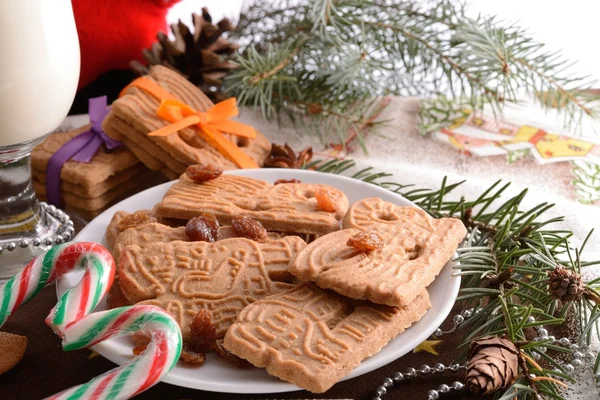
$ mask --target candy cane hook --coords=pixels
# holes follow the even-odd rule
[[[176,364],[181,353],[182,341],[180,328],[170,315],[158,307],[145,305],[138,305],[91,313],[108,291],[113,282],[115,274],[115,262],[109,251],[99,244],[83,242],[55,246],[29,263],[25,269],[8,280],[0,289],[0,327],[22,305],[34,297],[46,286],[69,272],[80,269],[85,271],[81,281],[63,294],[45,321],[63,340],[63,350],[68,351],[91,346],[109,338],[140,332],[152,337],[151,342],[143,353],[131,361],[83,384],[69,389],[50,397],[50,399],[127,399],[147,389],[160,381]]]

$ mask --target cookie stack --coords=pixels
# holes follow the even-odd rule
[[[177,179],[185,170],[187,166],[200,163],[214,165],[226,170],[239,168],[235,162],[219,152],[214,144],[209,142],[196,127],[188,127],[166,136],[149,136],[148,134],[171,124],[156,114],[161,100],[146,90],[136,86],[135,82],[124,90],[121,97],[112,104],[110,112],[104,120],[102,128],[110,137],[124,143],[146,167],[154,171],[160,172],[170,179]],[[196,111],[204,112],[214,105],[202,91],[179,74],[165,67],[153,66],[147,76],[140,78],[154,85],[155,90],[163,99],[172,98],[184,103]],[[225,134],[224,138],[230,141],[230,145],[238,148],[258,166],[262,166],[263,162],[270,152],[270,142],[258,131],[254,140]]]
[[[431,306],[427,288],[453,254],[467,232],[461,221],[454,219],[433,219],[420,209],[393,205],[378,198],[364,199],[348,208],[348,199],[343,192],[330,186],[298,183],[271,184],[253,178],[225,175],[206,181],[195,180],[193,176],[183,175],[152,210],[131,214],[117,213],[106,232],[118,263],[119,286],[111,298],[160,306],[172,314],[181,326],[185,342],[196,351],[212,349],[229,358],[236,356],[276,376],[313,392],[325,392],[365,359],[381,350],[388,342],[421,318]],[[317,235],[317,239],[308,244],[297,235]]]
[[[122,148],[108,153],[102,146],[88,163],[69,160],[64,163],[60,175],[60,195],[63,208],[76,213],[86,219],[91,219],[116,202],[133,194],[164,181],[163,177],[147,168],[129,150]],[[42,200],[47,200],[47,169],[50,158],[66,143],[73,138],[89,129],[90,125],[68,132],[64,132],[52,134],[43,142],[34,148],[31,155],[33,184],[37,196]]]

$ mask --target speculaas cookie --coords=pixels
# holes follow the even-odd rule
[[[166,243],[176,241],[190,241],[185,232],[185,227],[172,227],[155,222],[144,223],[138,226],[131,227],[123,230],[119,227],[119,223],[125,217],[132,214],[125,211],[118,211],[114,215],[106,231],[106,238],[118,268],[121,253],[128,246],[135,245],[141,248],[148,246],[152,246],[156,243]],[[108,294],[108,303],[110,308],[113,308],[131,304],[123,294],[118,279],[116,279]],[[238,237],[231,226],[221,226],[219,230],[218,240],[223,240]],[[281,239],[282,235],[275,233],[268,233],[267,240],[274,240]],[[146,214],[149,210],[141,210],[139,211]]]
[[[119,222],[125,217],[131,213],[121,210],[114,213],[107,227],[105,234],[105,240],[107,244],[107,249],[111,250],[117,238],[123,230],[119,225]]]
[[[69,182],[63,179],[60,186],[61,192],[65,192],[80,198],[91,199],[98,197],[115,188],[124,184],[129,184],[132,178],[143,179],[147,179],[156,175],[149,170],[141,163],[138,163],[133,166],[125,169],[109,177],[105,180],[99,183],[87,186],[80,185]],[[45,186],[47,177],[45,172],[33,170],[32,175],[34,182]]]
[[[0,375],[8,371],[18,364],[24,356],[28,341],[27,337],[6,332],[0,332]]]
[[[95,186],[139,163],[139,161],[134,154],[125,148],[120,148],[108,153],[102,145],[90,162],[86,163],[70,160],[65,162],[61,170],[61,180],[68,183],[86,188]],[[69,132],[61,132],[50,135],[40,144],[34,148],[31,154],[31,164],[34,176],[39,176],[39,174],[45,174],[50,159],[63,145],[76,136],[90,129],[90,124]]]
[[[157,305],[169,312],[179,322],[185,340],[189,340],[191,322],[201,308],[211,310],[218,337],[223,337],[227,329],[234,321],[240,311],[250,303],[275,293],[288,289],[293,286],[288,283],[292,278],[287,269],[289,260],[306,245],[299,237],[289,236],[282,239],[260,243],[242,238],[227,239],[213,243],[176,241],[167,243],[154,243],[147,247],[127,246],[121,253],[118,274],[122,292],[130,302]]]
[[[138,175],[137,179],[129,181],[128,184],[121,184],[93,198],[85,198],[63,190],[61,191],[60,196],[66,210],[73,210],[78,212],[81,216],[96,215],[106,209],[111,205],[123,199],[148,188],[164,182],[164,177],[151,171],[147,174]],[[45,201],[47,198],[47,193],[45,185],[33,179],[32,183],[37,195],[40,199]]]
[[[251,304],[242,311],[225,336],[224,345],[227,350],[259,367],[264,367],[270,374],[297,385],[312,392],[323,393],[346,375],[364,359],[376,353],[392,339],[422,317],[430,307],[429,297],[424,289],[407,307],[398,308],[364,302],[354,302],[332,292],[324,290],[311,283],[306,283],[285,292],[279,293]]]
[[[103,129],[110,137],[122,141],[147,166],[154,170],[168,171],[170,178],[185,171],[185,166],[199,163],[217,165],[223,169],[236,169],[237,165],[214,148],[202,137],[198,135],[195,128],[185,128],[172,135],[164,136],[147,136],[150,133],[169,124],[156,114],[160,101],[144,90],[136,87],[129,87],[124,95],[112,104],[110,112],[103,122]],[[200,112],[207,111],[213,104],[199,89],[176,72],[161,66],[153,66],[146,78],[158,84],[179,100]],[[270,152],[270,142],[258,131],[256,138],[250,140],[226,134],[224,136],[238,147],[260,166]]]
[[[136,226],[130,227],[120,227],[119,224],[125,217],[132,214],[125,211],[119,211],[114,214],[107,228],[106,237],[108,247],[117,261],[121,251],[127,246],[134,245],[141,247],[155,243],[166,243],[174,241],[190,241],[185,231],[185,226],[178,226],[174,227],[157,222],[153,219]],[[231,226],[220,226],[218,233],[217,240],[221,240],[239,237]],[[286,236],[291,236],[275,232],[268,232],[266,240],[276,240]],[[141,213],[150,213],[150,210],[140,210]]]
[[[411,303],[435,278],[444,266],[452,257],[467,231],[460,220],[452,218],[433,219],[423,210],[413,207],[403,207],[375,198],[369,198],[358,202],[351,206],[343,220],[343,230],[322,237],[311,243],[290,262],[290,272],[298,278],[314,282],[320,287],[333,290],[350,298],[369,300],[375,303],[397,306],[405,306]],[[381,249],[370,251],[361,251],[347,244],[349,239],[359,232],[367,230],[376,231],[382,238],[384,243]]]
[[[88,163],[71,160],[64,162],[60,171],[60,195],[61,205],[64,209],[75,212],[86,219],[92,218],[116,202],[133,194],[164,181],[163,177],[147,168],[136,158],[134,154],[125,148],[119,148],[109,152],[102,145]],[[47,201],[47,170],[50,159],[57,151],[69,141],[83,132],[89,130],[90,124],[71,131],[52,134],[32,151],[32,168],[33,186],[38,198]],[[137,179],[132,181],[134,175]]]
[[[112,252],[118,265],[118,260],[123,249],[128,246],[135,245],[142,247],[156,243],[166,243],[174,241],[187,241],[189,240],[185,233],[185,227],[170,227],[159,223],[153,222],[124,230],[115,240]]]
[[[166,243],[176,241],[191,241],[185,233],[185,227],[171,227],[157,222],[153,222],[124,230],[117,238],[112,249],[113,254],[117,261],[121,251],[126,247],[131,245],[135,245],[142,247],[156,243]],[[231,226],[220,226],[217,241],[239,237]],[[284,235],[273,232],[268,232],[266,240],[277,240],[290,235]]]
[[[195,182],[184,174],[168,191],[162,200],[155,206],[154,211],[158,218],[173,218],[187,220],[205,211],[216,215],[220,223],[229,224],[234,216],[247,216],[260,222],[269,231],[324,234],[339,230],[339,221],[347,211],[348,203],[346,195],[338,189],[324,185],[298,183],[273,185],[258,179],[224,174],[215,179],[200,183]],[[324,191],[329,194],[334,208],[332,212],[320,211],[315,197],[316,191]]]

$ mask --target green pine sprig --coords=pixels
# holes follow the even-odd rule
[[[531,359],[539,358],[540,369],[533,365],[526,365],[527,371],[509,387],[496,393],[495,398],[503,400],[532,400],[540,396],[556,399],[564,399],[557,385],[551,381],[530,380],[530,375],[572,382],[558,358],[561,353],[573,353],[571,349],[556,345],[547,339],[531,337],[530,330],[541,325],[550,330],[565,324],[568,318],[574,318],[577,322],[578,337],[572,338],[582,347],[589,346],[593,336],[600,339],[600,277],[585,283],[585,295],[580,299],[563,304],[553,296],[549,288],[548,274],[559,266],[580,275],[582,269],[595,264],[600,264],[600,260],[583,262],[582,255],[591,236],[591,232],[579,248],[573,247],[569,241],[573,234],[571,231],[555,229],[551,225],[564,219],[560,217],[545,217],[554,204],[544,202],[528,209],[522,208],[527,189],[505,200],[503,195],[511,183],[496,182],[477,197],[453,199],[453,192],[465,181],[450,184],[445,177],[438,189],[417,188],[413,185],[395,182],[390,179],[393,175],[366,168],[351,174],[356,165],[352,160],[340,160],[320,161],[316,160],[303,167],[329,173],[345,175],[380,186],[397,193],[421,207],[435,218],[448,217],[462,220],[469,232],[463,244],[458,250],[456,274],[462,277],[461,289],[458,299],[464,307],[478,309],[477,313],[460,325],[463,335],[458,361],[465,361],[469,344],[480,337],[490,335],[504,335],[512,341]],[[594,372],[600,372],[600,356],[594,365]]]
[[[573,178],[572,182],[576,194],[580,202],[586,204],[592,204],[600,200],[600,165],[592,162],[578,160],[572,162],[572,170]]]
[[[279,122],[291,123],[307,132],[318,133],[325,142],[346,142],[348,136],[372,127],[369,110],[373,101],[387,95],[414,96],[448,103],[448,112],[456,112],[466,107],[479,111],[486,103],[499,113],[505,103],[516,102],[526,96],[536,99],[545,109],[558,104],[567,125],[577,125],[584,117],[598,118],[594,103],[598,98],[585,91],[594,83],[588,78],[571,73],[570,63],[558,53],[549,52],[542,44],[530,38],[525,30],[516,25],[501,22],[492,17],[469,18],[465,12],[465,3],[460,0],[437,0],[422,2],[403,0],[384,2],[373,0],[280,0],[275,2],[252,1],[242,12],[235,34],[242,47],[237,60],[241,67],[226,80],[226,88],[239,99],[241,104],[261,108],[264,118],[282,118]],[[421,112],[424,130],[435,129],[449,121],[436,105],[424,102]]]

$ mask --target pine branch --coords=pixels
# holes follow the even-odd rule
[[[429,41],[424,37],[410,31],[402,26],[379,22],[363,22],[367,25],[372,25],[374,27],[392,31],[400,34],[409,40],[414,40],[425,47],[429,51],[437,57],[442,65],[446,65],[450,69],[459,76],[463,76],[468,83],[472,91],[481,92],[484,98],[490,98],[502,103],[504,99],[497,90],[489,86],[481,79],[462,66],[449,55],[446,53],[445,49],[438,47]],[[466,94],[466,89],[461,89],[463,94]],[[507,67],[503,66],[503,69]]]
[[[275,75],[289,65],[292,60],[299,50],[302,42],[297,43],[286,57],[270,69],[256,74],[250,77],[246,82],[250,85],[257,85],[262,81],[271,77]]]
[[[585,204],[592,204],[600,199],[600,165],[594,163],[583,161],[572,161],[572,173],[574,177],[572,183],[575,188],[575,191],[579,199],[579,201]]]
[[[252,2],[243,12],[235,34],[244,45],[238,59],[241,69],[227,80],[226,87],[245,104],[260,107],[265,118],[284,115],[290,119],[279,119],[285,123],[308,118],[323,121],[353,112],[364,115],[370,99],[388,95],[410,95],[433,99],[447,98],[448,112],[442,112],[430,101],[424,102],[421,113],[424,131],[438,128],[452,121],[447,117],[465,108],[480,110],[487,104],[498,114],[505,103],[516,102],[526,96],[539,99],[542,107],[548,108],[557,103],[567,125],[576,125],[584,118],[599,118],[598,112],[593,103],[599,98],[586,92],[593,82],[586,78],[568,73],[570,64],[558,54],[547,52],[543,45],[533,40],[519,27],[498,22],[493,18],[470,19],[465,15],[464,2],[457,0],[438,0],[427,2],[400,0],[382,3],[374,0],[281,0],[274,3]],[[333,131],[320,136],[327,142],[334,138],[342,145],[352,133],[343,123]],[[330,110],[329,113],[310,113],[315,107]],[[316,106],[302,107],[302,103]]]

